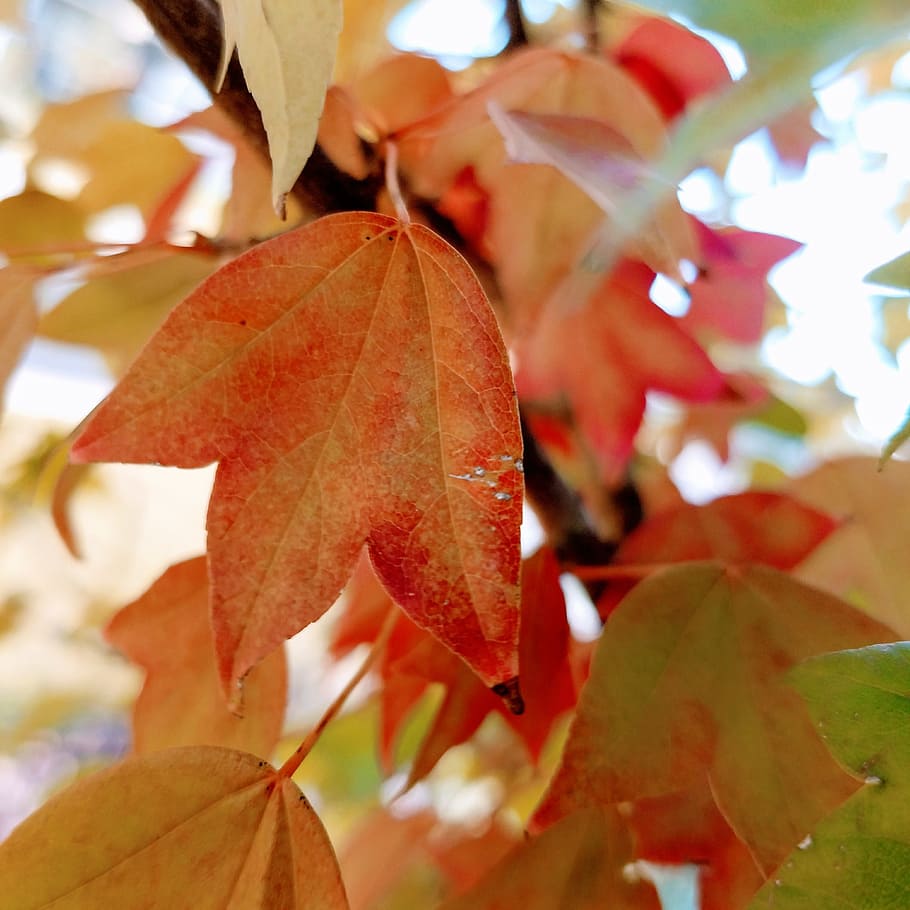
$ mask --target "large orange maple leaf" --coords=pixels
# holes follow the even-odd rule
[[[495,317],[473,273],[460,255],[426,228],[366,212],[331,216],[261,245],[216,272],[176,308],[119,385],[89,421],[72,452],[76,461],[113,460],[195,467],[219,461],[207,522],[213,621],[220,676],[227,693],[265,654],[326,611],[345,584],[365,542],[380,580],[411,618],[465,658],[488,685],[500,685],[517,675],[519,537],[522,492],[521,439],[511,373]]]

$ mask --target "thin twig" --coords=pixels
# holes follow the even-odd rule
[[[278,778],[291,778],[312,749],[329,723],[334,719],[343,707],[351,693],[367,674],[384,650],[399,611],[393,609],[389,611],[381,629],[370,650],[360,667],[294,752],[285,762],[277,772]]]

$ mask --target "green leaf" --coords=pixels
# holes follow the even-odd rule
[[[905,642],[834,653],[811,659],[791,672],[792,683],[805,698],[818,729],[837,758],[867,784],[811,833],[755,898],[750,910],[815,910],[819,908],[860,908],[864,910],[893,910],[910,905],[910,736],[910,643]]]
[[[872,270],[864,277],[864,281],[870,283],[901,291],[910,292],[910,250]]]
[[[906,15],[906,5],[896,0],[824,0],[741,0],[731,3],[720,3],[715,0],[644,0],[640,5],[665,14],[680,14],[700,27],[732,37],[751,55],[776,56],[786,52],[818,48],[822,44],[845,44],[849,42],[860,45],[895,19]]]

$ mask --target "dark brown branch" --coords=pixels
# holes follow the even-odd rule
[[[258,107],[249,92],[236,56],[231,62],[221,92],[213,94],[213,86],[220,58],[222,43],[221,13],[215,0],[134,0],[159,36],[213,95],[214,100],[243,131],[251,144],[268,156],[267,142]],[[381,178],[358,181],[336,168],[318,145],[291,192],[306,206],[317,213],[373,208],[375,197]]]
[[[583,0],[582,4],[584,20],[584,38],[586,48],[593,53],[598,52],[600,45],[600,40],[598,14],[599,9],[604,5],[600,0]]]
[[[620,540],[605,540],[598,536],[588,517],[580,497],[576,491],[567,486],[545,456],[524,419],[520,422],[524,441],[523,458],[527,498],[541,522],[550,545],[561,562],[571,565],[604,565],[611,562]],[[614,493],[614,504],[617,508],[624,535],[641,521],[641,504],[634,486],[628,484]],[[588,593],[595,602],[606,585],[601,581],[584,582]]]
[[[529,44],[529,40],[521,8],[520,0],[507,0],[504,15],[505,21],[509,31],[509,39],[506,46],[507,51]]]

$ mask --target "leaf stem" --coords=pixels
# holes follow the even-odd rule
[[[364,661],[342,690],[296,749],[276,773],[279,778],[291,778],[312,749],[329,723],[334,719],[343,707],[351,693],[366,675],[384,650],[397,616],[397,609],[391,609],[380,631]]]
[[[394,141],[388,140],[385,147],[385,178],[386,188],[394,204],[398,219],[405,225],[410,224],[410,216],[401,191],[398,173],[398,150],[397,145]]]

